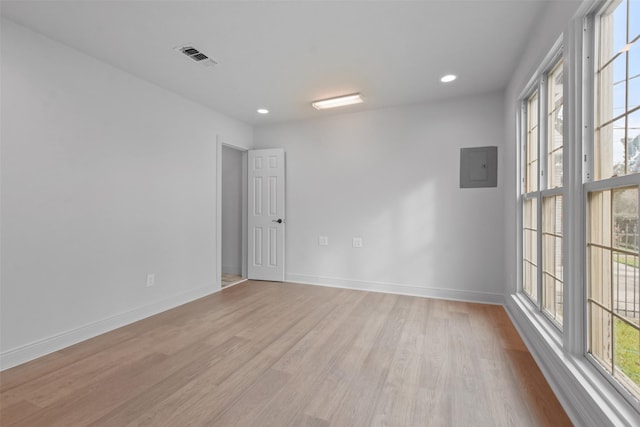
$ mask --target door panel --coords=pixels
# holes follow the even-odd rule
[[[285,229],[285,172],[284,151],[280,149],[266,149],[264,150],[249,150],[248,182],[250,183],[248,191],[249,209],[248,225],[249,231],[248,253],[250,257],[248,265],[248,279],[284,281]]]

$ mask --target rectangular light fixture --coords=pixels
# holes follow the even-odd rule
[[[363,99],[359,93],[347,95],[315,101],[310,105],[319,110],[337,107],[355,104],[362,103]]]

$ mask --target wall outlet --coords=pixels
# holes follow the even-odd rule
[[[151,273],[147,275],[147,277],[146,286],[149,287],[153,286],[155,282],[155,274],[153,273]]]
[[[362,248],[363,246],[363,241],[361,237],[354,237],[353,240],[353,247],[356,248]]]
[[[328,236],[319,236],[318,243],[321,246],[328,246]]]

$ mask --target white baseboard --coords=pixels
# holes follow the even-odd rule
[[[640,425],[640,416],[595,370],[584,357],[578,358],[563,351],[561,344],[545,328],[543,323],[535,320],[536,313],[531,313],[517,295],[511,295],[506,298],[505,308],[513,323],[555,394],[573,423],[578,426],[626,426]]]
[[[470,302],[503,305],[504,303],[504,295],[502,294],[450,289],[446,289],[394,283],[388,282],[381,282],[365,281],[332,277],[307,275],[306,274],[286,273],[286,281],[304,284],[377,292],[413,296]]]
[[[100,320],[96,322],[68,331],[19,347],[0,353],[0,371],[19,365],[78,343],[162,312],[214,293],[220,291],[220,283],[213,286],[206,286],[144,306]]]

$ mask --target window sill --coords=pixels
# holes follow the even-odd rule
[[[514,294],[507,298],[506,308],[511,319],[556,395],[574,424],[579,425],[640,425],[640,414],[597,370],[584,355],[579,356],[563,351],[562,337],[558,330],[531,303],[527,298],[519,294]]]

